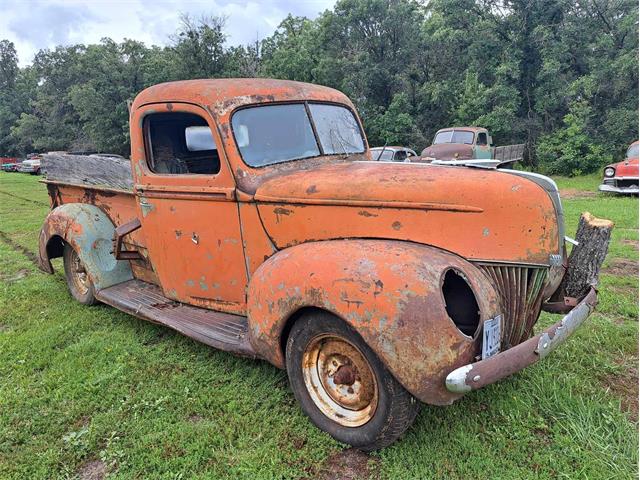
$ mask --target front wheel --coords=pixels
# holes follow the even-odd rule
[[[366,451],[376,450],[389,445],[399,438],[412,424],[419,410],[419,402],[396,381],[365,342],[351,328],[334,316],[327,313],[314,313],[299,319],[294,325],[287,340],[286,353],[287,370],[292,390],[303,410],[318,427],[340,441]]]
[[[65,242],[63,254],[63,259],[66,281],[70,292],[75,299],[82,304],[87,305],[93,305],[97,303],[94,286],[91,280],[84,264],[72,246]]]

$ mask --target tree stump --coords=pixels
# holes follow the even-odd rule
[[[588,212],[584,212],[580,219],[575,239],[578,244],[574,246],[569,257],[567,271],[558,290],[565,297],[570,297],[580,300],[587,294],[591,286],[597,286],[599,271],[606,256],[614,223],[609,220],[597,218]]]

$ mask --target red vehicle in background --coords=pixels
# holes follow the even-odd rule
[[[0,157],[0,163],[2,171],[10,172],[13,171],[17,171],[17,168],[19,164],[18,162],[18,158],[14,157]]]
[[[627,151],[625,160],[617,163],[608,165],[604,170],[604,178],[602,183],[599,187],[599,191],[627,194],[633,194],[638,195],[639,191],[639,142],[637,141],[630,145]]]

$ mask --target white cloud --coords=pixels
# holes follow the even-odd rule
[[[76,43],[96,43],[106,36],[120,42],[125,38],[143,41],[148,45],[154,44],[163,45],[169,43],[169,36],[175,33],[179,25],[180,13],[186,13],[192,16],[211,15],[227,17],[226,30],[229,45],[246,44],[270,35],[288,13],[312,18],[335,4],[335,0],[276,0],[263,2],[252,0],[200,0],[184,2],[173,0],[100,0],[91,1],[67,0],[0,0],[0,39],[8,39],[16,45],[21,65],[30,64],[37,50]]]

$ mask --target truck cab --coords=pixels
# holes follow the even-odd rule
[[[435,160],[458,160],[481,159],[488,159],[493,158],[492,151],[493,141],[487,129],[479,127],[455,127],[438,130],[434,137],[432,145],[424,149],[420,155],[424,158],[431,158]]]

